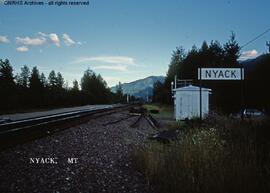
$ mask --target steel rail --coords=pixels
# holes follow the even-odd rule
[[[52,115],[43,116],[34,118],[30,118],[16,121],[0,124],[0,135],[12,132],[14,132],[32,127],[44,125],[64,121],[77,119],[96,114],[112,110],[115,110],[132,106],[133,105],[120,105],[122,106],[111,107],[107,107],[99,109],[95,109],[83,110],[69,112],[56,114]]]

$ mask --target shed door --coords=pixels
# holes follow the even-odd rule
[[[191,104],[192,100],[191,102],[191,96],[190,94],[186,94],[186,93],[181,96],[183,97],[180,97],[180,115],[181,119],[189,118],[189,117],[191,113],[191,108],[192,108],[191,106],[192,102]]]

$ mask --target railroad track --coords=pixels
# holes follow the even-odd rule
[[[37,138],[41,137],[45,135],[49,135],[58,131],[75,125],[80,124],[92,118],[98,117],[110,114],[124,110],[134,106],[139,105],[137,104],[121,105],[113,107],[101,108],[103,109],[82,110],[45,116],[33,118],[31,118],[5,123],[0,124],[0,150],[15,145],[19,143],[30,141]]]

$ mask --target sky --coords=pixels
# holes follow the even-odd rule
[[[187,51],[194,45],[200,47],[203,41],[218,40],[222,45],[228,40],[232,31],[236,34],[236,38],[240,46],[244,44],[261,33],[270,28],[269,12],[270,0],[251,1],[243,0],[134,0],[90,0],[89,6],[60,6],[54,5],[34,6],[4,5],[4,0],[0,0],[0,59],[8,58],[14,68],[14,74],[19,73],[22,66],[26,65],[31,68],[35,66],[47,76],[51,70],[60,71],[71,87],[74,79],[80,80],[85,70],[89,68],[98,73],[106,80],[110,87],[120,82],[128,82],[154,75],[166,75],[172,52],[178,46],[183,46]],[[259,39],[245,47],[241,51],[241,59],[251,58],[267,52],[266,41],[270,39],[270,31]],[[46,2],[49,0],[38,0]]]

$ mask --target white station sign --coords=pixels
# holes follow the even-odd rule
[[[244,80],[244,69],[242,68],[199,68],[198,71],[198,79],[201,80]]]

